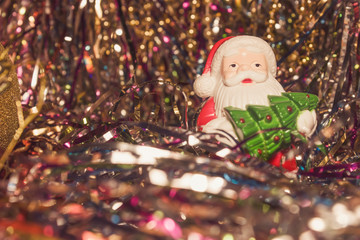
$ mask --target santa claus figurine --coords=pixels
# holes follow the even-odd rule
[[[267,42],[257,37],[242,35],[244,36],[228,37],[217,42],[210,52],[202,75],[197,78],[194,83],[194,88],[195,92],[199,97],[206,98],[210,97],[203,107],[198,117],[197,124],[199,129],[208,133],[221,133],[224,138],[220,141],[233,145],[238,141],[243,140],[243,135],[239,129],[234,128],[225,113],[224,108],[232,106],[239,109],[246,110],[249,105],[264,106],[269,106],[270,104],[268,96],[281,96],[285,91],[279,82],[275,79],[277,67],[274,52]],[[297,116],[296,127],[299,132],[308,137],[312,135],[316,127],[316,116],[315,111],[304,110]]]

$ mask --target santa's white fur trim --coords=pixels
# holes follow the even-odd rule
[[[200,97],[207,97],[212,96],[214,95],[214,91],[216,84],[216,78],[209,73],[205,73],[197,78],[196,79],[193,86],[194,88],[195,93]]]

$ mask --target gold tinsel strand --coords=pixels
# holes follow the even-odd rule
[[[16,101],[20,101],[20,91],[16,73],[15,68],[8,55],[8,51],[0,44],[0,155],[5,149],[13,137],[18,126],[18,116],[17,112]]]

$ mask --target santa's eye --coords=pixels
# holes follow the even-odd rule
[[[233,63],[229,65],[229,68],[232,69],[236,68],[238,65],[235,63]]]
[[[266,70],[266,65],[263,63],[259,61],[256,61],[251,64],[253,70],[259,71],[263,71]]]

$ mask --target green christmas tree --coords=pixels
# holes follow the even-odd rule
[[[266,160],[278,151],[289,146],[291,142],[291,134],[299,134],[297,131],[296,121],[301,112],[307,110],[311,111],[316,108],[318,101],[318,97],[312,94],[297,92],[292,92],[290,93],[284,93],[280,96],[268,96],[270,106],[256,105],[248,105],[246,110],[242,110],[238,108],[229,106],[225,108],[227,115],[235,129],[239,139],[243,139],[245,140],[242,146],[249,154]],[[240,136],[240,130],[243,136]]]

